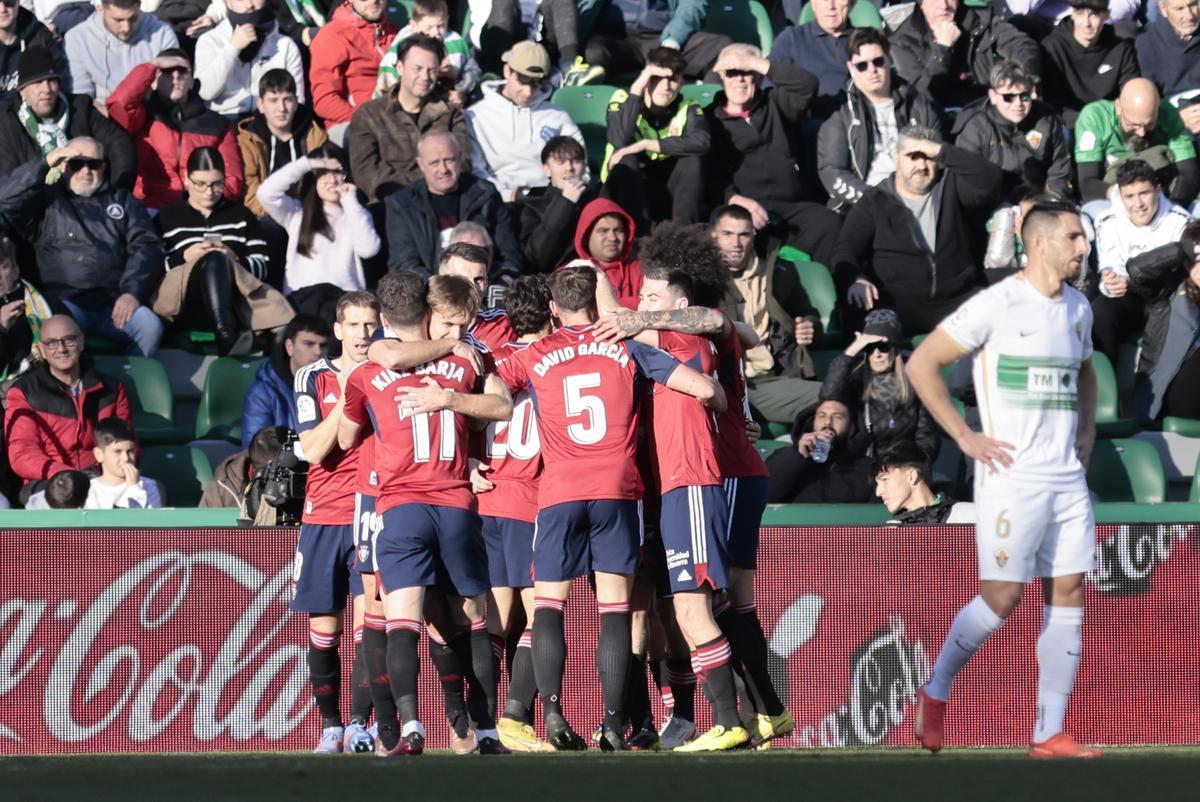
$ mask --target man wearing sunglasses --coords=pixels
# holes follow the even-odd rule
[[[162,277],[164,258],[161,242],[145,209],[128,191],[110,186],[105,178],[104,148],[95,140],[82,136],[16,169],[0,186],[0,233],[29,244],[36,255],[40,287],[51,302],[66,310],[86,332],[119,342],[133,355],[152,356],[157,349],[164,325],[146,304]],[[52,170],[57,170],[63,177],[51,184],[45,183]]]
[[[944,133],[941,111],[922,94],[893,75],[888,38],[883,32],[873,28],[856,28],[846,39],[847,66],[851,82],[844,104],[821,126],[817,148],[818,173],[829,195],[831,208],[846,212],[870,188],[890,176],[895,170],[894,153],[899,130],[911,122]]]
[[[1063,198],[1075,198],[1071,152],[1064,135],[1065,123],[1050,107],[1034,97],[1035,81],[1021,66],[1010,62],[999,62],[992,70],[987,99],[976,101],[959,113],[954,125],[955,142],[960,148],[979,155],[1001,168],[1004,173],[1004,192],[1008,192],[1020,184],[1041,187]]]

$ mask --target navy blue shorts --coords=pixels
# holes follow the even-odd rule
[[[492,588],[527,588],[533,585],[532,572],[534,524],[514,519],[482,515],[482,531],[487,553],[490,583]]]
[[[346,598],[351,591],[351,575],[355,557],[353,541],[353,527],[349,524],[339,525],[302,524],[293,564],[293,596],[290,606],[291,611],[314,614],[339,612],[345,608]],[[360,579],[355,595],[363,593]]]
[[[538,511],[533,547],[535,580],[553,582],[574,579],[595,571],[632,575],[637,564],[642,534],[641,502],[632,500],[566,501]]]
[[[374,543],[381,525],[379,517],[375,512],[376,496],[355,493],[354,541],[356,548],[355,570],[360,573],[374,573],[376,569],[374,562]]]
[[[729,586],[727,549],[728,515],[724,489],[720,486],[687,486],[674,489],[663,495],[659,523],[662,550],[660,571],[664,574],[671,593],[696,590],[706,585],[715,591],[725,590]]]
[[[382,527],[375,542],[375,561],[381,586],[381,594],[408,587],[441,586],[454,596],[472,597],[488,591],[487,556],[482,536],[480,516],[473,511],[454,507],[420,504],[403,504],[388,510],[380,516]]]
[[[728,554],[730,567],[756,569],[761,521],[767,504],[768,490],[768,477],[763,477],[725,478],[724,486],[729,515]]]

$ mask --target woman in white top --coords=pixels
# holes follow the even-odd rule
[[[356,187],[346,181],[346,167],[343,152],[334,145],[325,145],[275,171],[259,186],[258,199],[271,218],[285,228],[289,235],[283,290],[297,311],[310,313],[332,320],[337,301],[344,292],[367,289],[362,261],[377,254],[382,245],[370,214],[361,204]],[[300,181],[298,197],[292,197],[287,190]]]

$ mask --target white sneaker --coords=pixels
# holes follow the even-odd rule
[[[344,728],[340,726],[323,728],[318,746],[312,751],[316,754],[338,754],[342,752],[343,746]]]
[[[670,751],[694,738],[696,734],[696,727],[694,723],[673,714],[658,732],[661,739],[661,748],[665,751]]]

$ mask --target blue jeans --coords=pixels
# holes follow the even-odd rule
[[[163,333],[163,322],[148,306],[140,306],[134,313],[123,329],[118,329],[112,321],[112,307],[103,308],[83,307],[64,299],[60,300],[85,334],[101,336],[126,345],[127,355],[153,356],[157,349]]]

